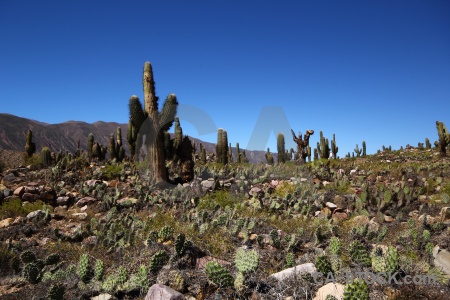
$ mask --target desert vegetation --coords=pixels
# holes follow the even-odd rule
[[[428,138],[416,147],[408,146],[397,150],[384,146],[375,154],[366,154],[366,141],[340,159],[335,134],[330,142],[319,130],[320,140],[312,150],[308,140],[315,130],[307,129],[304,136],[291,132],[298,149],[285,150],[285,137],[281,132],[277,137],[277,156],[267,149],[266,163],[250,164],[245,154],[236,143],[236,152],[232,153],[226,129],[218,129],[216,153],[208,153],[201,144],[196,145],[184,134],[176,112],[178,101],[175,95],[169,94],[159,112],[151,64],[146,61],[143,74],[144,104],[134,94],[128,101],[130,120],[126,137],[130,152],[125,152],[120,128],[110,136],[108,147],[97,143],[93,134],[87,136],[87,149],[78,148],[74,153],[60,151],[55,153],[48,147],[36,149],[31,129],[27,133],[20,167],[11,167],[6,158],[2,160],[0,180],[0,299],[34,299],[342,299],[448,299],[450,268],[450,167],[447,155],[450,136],[443,122],[436,122],[437,140],[433,147]],[[368,284],[365,279],[345,280],[347,275],[359,272],[392,274],[394,281],[383,284]],[[401,284],[408,276],[433,276],[435,283]],[[336,278],[334,288],[324,291],[328,274]],[[158,298],[155,293],[167,293],[167,298]],[[174,126],[173,138],[168,132]]]

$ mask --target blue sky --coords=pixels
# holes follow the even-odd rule
[[[263,151],[267,146],[276,151],[276,134],[263,133],[251,142],[261,112],[271,107],[284,113],[285,117],[274,116],[263,121],[271,128],[287,122],[294,131],[316,130],[310,141],[315,147],[321,129],[330,140],[334,132],[341,158],[365,139],[368,153],[374,153],[384,145],[396,149],[409,143],[415,146],[428,136],[432,142],[437,139],[435,120],[441,120],[450,125],[450,1],[443,0],[371,1],[300,0],[292,1],[70,1],[24,1],[2,0],[0,4],[0,111],[49,123],[77,120],[91,123],[99,120],[126,123],[128,119],[128,98],[135,93],[142,99],[142,70],[145,60],[152,62],[160,106],[168,93],[175,93],[180,103],[180,118],[184,133],[211,142],[216,142],[216,133],[194,110],[200,110],[214,121],[216,127],[225,129],[232,145],[239,141],[241,148],[253,145]],[[289,132],[285,132],[287,148],[294,146]]]

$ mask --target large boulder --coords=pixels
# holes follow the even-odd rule
[[[337,299],[343,299],[344,295],[344,290],[345,286],[339,283],[333,283],[331,282],[327,284],[318,289],[316,295],[313,300],[326,300],[326,299],[328,295],[333,296]]]
[[[315,265],[312,263],[307,263],[290,268],[281,271],[270,275],[269,278],[278,279],[276,280],[282,281],[293,276],[298,275],[303,275],[310,274],[312,275],[317,272]]]
[[[159,284],[155,284],[150,287],[150,288],[144,300],[183,300],[184,298],[183,294],[180,293],[167,286]]]

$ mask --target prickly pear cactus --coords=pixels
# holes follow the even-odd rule
[[[323,255],[319,255],[316,259],[315,262],[315,266],[318,272],[319,272],[325,275],[333,272],[333,270],[331,264],[328,260],[327,256]]]
[[[59,255],[54,253],[55,254],[51,254],[46,257],[45,262],[44,260],[45,265],[53,265],[59,262],[60,261],[60,257]]]
[[[286,267],[288,267],[289,268],[294,266],[295,262],[295,256],[293,252],[290,252],[286,254],[286,258],[285,259],[286,263]]]
[[[94,269],[94,278],[99,281],[103,280],[104,272],[104,264],[102,260],[98,259],[96,262]]]
[[[398,252],[396,248],[392,246],[389,246],[386,253],[386,259],[385,257],[386,267],[386,272],[393,273],[397,271],[399,267],[399,259]]]
[[[340,241],[338,237],[333,237],[330,239],[329,248],[332,254],[338,255],[339,254],[341,249],[341,245]]]
[[[47,299],[50,300],[63,300],[64,298],[65,289],[63,285],[59,284],[52,284],[50,287],[47,295]]]
[[[185,252],[185,236],[184,234],[180,234],[176,237],[175,242],[175,250],[177,255],[179,256],[183,256]]]
[[[165,242],[171,239],[174,232],[174,229],[170,226],[167,225],[162,228],[161,229],[158,234],[158,236],[161,242]]]
[[[33,284],[38,283],[40,279],[41,275],[41,270],[40,266],[36,263],[34,262],[30,262],[25,265],[23,269],[23,277],[29,282]]]
[[[154,254],[150,260],[150,264],[149,268],[151,272],[156,273],[158,273],[162,268],[168,261],[169,260],[169,256],[166,251],[160,250]]]
[[[255,250],[246,251],[242,248],[238,248],[235,259],[236,266],[239,272],[243,274],[244,274],[256,271],[257,268],[259,264],[259,253]]]
[[[90,278],[89,258],[87,254],[82,254],[79,260],[77,271],[77,273],[81,281],[85,283],[88,283],[90,279]]]
[[[335,296],[331,295],[327,295],[325,299],[326,300],[338,300]]]
[[[358,241],[352,241],[349,246],[348,251],[352,260],[357,263],[368,267],[372,265],[372,263],[369,254],[368,254],[366,249],[362,243]]]
[[[369,289],[366,283],[361,279],[355,279],[352,283],[345,286],[344,291],[344,300],[369,300]]]
[[[22,253],[20,256],[20,260],[21,258],[22,262],[26,264],[29,263],[36,261],[36,257],[34,253],[28,250],[27,250],[23,252]]]
[[[209,280],[218,285],[221,287],[233,286],[234,282],[234,278],[233,277],[227,269],[223,267],[218,263],[213,261],[210,261],[206,264],[205,268],[206,274]]]

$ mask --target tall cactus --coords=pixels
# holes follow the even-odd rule
[[[425,138],[425,146],[427,149],[431,149],[431,144],[428,138]]]
[[[223,164],[227,164],[228,162],[228,145],[227,132],[219,127],[218,132],[218,137],[216,147],[217,162]]]
[[[52,160],[50,148],[46,147],[43,147],[41,151],[41,160],[44,165],[44,166],[48,166],[52,165]]]
[[[36,152],[36,148],[35,144],[32,140],[32,131],[29,129],[26,136],[26,144],[25,148],[26,154],[28,159],[29,158]]]
[[[110,160],[116,159],[117,161],[118,156],[116,152],[116,142],[114,136],[114,134],[111,134],[109,143],[110,155]]]
[[[228,161],[229,163],[233,163],[233,159],[232,148],[231,143],[229,143],[228,152]]]
[[[362,141],[362,156],[366,156],[366,142],[364,141]]]
[[[242,161],[242,156],[240,152],[240,150],[239,143],[236,143],[236,157],[237,163],[241,163]]]
[[[439,146],[440,150],[440,153],[441,157],[445,157],[446,155],[446,148],[450,143],[450,134],[443,122],[437,121],[436,122],[436,126],[438,133],[439,138],[439,142],[436,142],[437,146]]]
[[[179,118],[175,116],[174,123],[175,127],[174,131],[173,150],[174,153],[173,160],[175,163],[179,161],[181,153],[182,147],[183,134],[182,129],[180,125]]]
[[[266,159],[268,164],[272,165],[274,164],[274,160],[273,156],[270,151],[270,148],[267,148],[267,154],[266,152],[265,157]]]
[[[335,159],[337,158],[338,148],[336,145],[335,136],[335,134],[333,134],[333,138],[331,142],[331,149],[334,160]]]
[[[88,142],[87,146],[88,148],[88,157],[90,160],[93,156],[93,151],[94,139],[94,135],[91,133],[89,133],[88,138]]]
[[[328,159],[329,157],[330,151],[328,138],[324,138],[322,131],[320,131],[320,142],[317,142],[317,149],[321,159]]]
[[[206,164],[206,151],[202,144],[200,142],[200,160],[202,164]]]
[[[359,149],[358,145],[357,143],[355,149],[354,147],[354,152],[355,152],[357,157],[360,157],[362,152],[362,149]]]
[[[284,135],[283,133],[279,133],[277,136],[277,147],[278,163],[285,163],[286,159],[285,152],[285,140]]]
[[[130,99],[130,115],[132,120],[132,124],[135,128],[136,133],[136,150],[140,151],[141,136],[146,135],[146,145],[148,149],[148,163],[149,169],[153,171],[154,180],[156,183],[166,181],[167,179],[167,172],[165,167],[164,146],[163,148],[164,135],[164,131],[167,131],[173,124],[178,104],[177,98],[174,94],[170,94],[166,99],[161,112],[158,111],[158,98],[155,93],[155,85],[152,68],[150,62],[144,62],[143,79],[144,101],[144,111],[138,97],[133,95]]]
[[[120,163],[125,157],[125,151],[123,147],[122,136],[120,127],[118,127],[116,131],[116,147],[115,151],[117,156],[117,159]]]

